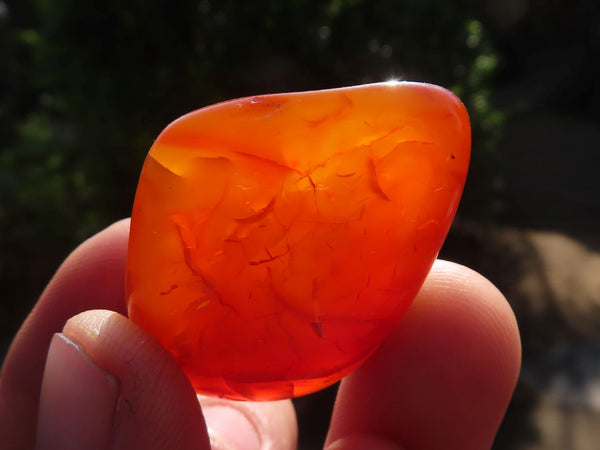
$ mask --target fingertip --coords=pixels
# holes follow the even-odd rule
[[[244,408],[235,407],[234,405],[215,405],[208,407],[203,407],[203,414],[207,425],[207,429],[213,450],[225,450],[229,449],[244,450],[253,450],[261,448],[261,436],[258,429],[251,417],[249,417]]]
[[[201,410],[194,391],[185,375],[166,351],[150,336],[122,315],[106,310],[91,310],[76,315],[66,323],[63,332],[68,338],[79,345],[96,365],[119,380],[120,390],[112,428],[111,449],[143,448],[147,449],[162,448],[195,449],[210,448]]]
[[[284,400],[268,402],[243,402],[204,396],[198,396],[201,403],[211,442],[212,448],[216,450],[225,449],[272,449],[291,450],[296,448],[297,442],[297,426],[295,410],[290,400]]]
[[[439,261],[435,265],[413,305],[388,339],[374,355],[342,382],[334,411],[328,442],[332,442],[345,436],[358,433],[384,437],[407,448],[479,449],[490,447],[515,386],[520,366],[520,341],[514,314],[503,295],[485,278],[473,271],[457,264]]]
[[[494,359],[500,367],[498,373],[505,377],[510,386],[515,384],[520,371],[521,357],[521,345],[519,329],[515,315],[508,301],[495,285],[476,271],[459,264],[437,259],[414,304],[409,311],[408,319],[414,326],[422,320],[430,323],[434,317],[456,330],[463,330],[467,338],[483,337],[484,339],[480,344],[489,346],[489,362]],[[448,334],[438,335],[449,330],[442,328],[429,327],[430,334],[440,339],[448,338]]]

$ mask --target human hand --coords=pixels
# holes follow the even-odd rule
[[[124,279],[129,221],[120,221],[82,244],[63,263],[16,336],[3,365],[0,383],[0,447],[7,449],[179,449],[240,448],[295,449],[298,429],[291,401],[263,402],[239,402],[203,397],[199,401],[182,371],[154,339],[125,318]],[[488,281],[470,269],[448,262],[437,261],[413,305],[381,348],[341,383],[326,442],[327,449],[489,449],[514,389],[520,365],[520,341],[514,315],[501,293]]]

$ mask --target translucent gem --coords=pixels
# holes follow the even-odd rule
[[[132,215],[127,274],[127,299],[131,319],[159,340],[182,367],[198,392],[237,399],[270,400],[307,394],[330,385],[354,369],[381,344],[413,300],[438,253],[455,214],[467,172],[470,149],[470,128],[467,113],[459,100],[449,91],[428,84],[393,82],[321,91],[259,96],[234,100],[200,109],[176,120],[161,133],[149,152],[141,174]]]

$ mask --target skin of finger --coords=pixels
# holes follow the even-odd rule
[[[129,218],[116,223],[84,242],[68,256],[51,280],[34,308],[15,337],[3,364],[0,380],[0,440],[7,449],[32,448],[35,434],[39,397],[47,350],[53,335],[61,330],[69,317],[86,310],[96,308],[104,308],[125,313],[124,287],[125,267],[129,226]]]
[[[404,448],[393,442],[392,442],[385,438],[373,435],[357,434],[353,434],[339,439],[327,446],[327,450],[362,450],[366,449],[377,450],[405,450]]]
[[[514,314],[502,294],[487,280],[472,270],[453,263],[438,261],[409,311],[381,348],[358,369],[343,381],[338,394],[326,443],[334,448],[353,448],[353,436],[376,436],[410,450],[431,449],[462,450],[490,448],[507,407],[518,377],[521,356],[519,334]],[[346,445],[338,444],[343,439]]]
[[[194,390],[182,371],[168,353],[151,337],[125,317],[117,313],[104,310],[91,310],[77,315],[69,320],[63,330],[64,335],[80,346],[95,364],[118,380],[120,389],[112,426],[111,450],[131,449],[136,448],[152,450],[157,449],[165,450],[170,449],[191,450],[209,449],[210,445],[202,413]]]
[[[198,398],[206,415],[207,427],[214,449],[219,449],[226,446],[219,447],[219,443],[235,442],[235,436],[236,430],[228,427],[226,423],[216,424],[211,421],[208,411],[212,408],[232,408],[244,415],[256,430],[259,437],[261,450],[294,450],[297,446],[298,431],[295,411],[291,400],[284,400],[268,402],[246,402],[232,401],[224,399],[199,395]]]

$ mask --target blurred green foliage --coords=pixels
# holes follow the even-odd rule
[[[7,322],[27,309],[58,260],[78,242],[119,217],[128,216],[138,176],[146,152],[165,124],[186,112],[224,99],[261,93],[327,88],[398,78],[432,82],[451,88],[462,98],[471,113],[474,133],[473,170],[462,213],[477,215],[488,213],[494,157],[493,149],[504,117],[491,103],[490,83],[499,61],[480,16],[480,2],[474,0],[430,1],[305,0],[213,1],[208,0],[142,1],[23,0],[9,4],[0,1],[0,87],[0,282],[8,299],[0,313]],[[4,331],[13,323],[3,323]]]

